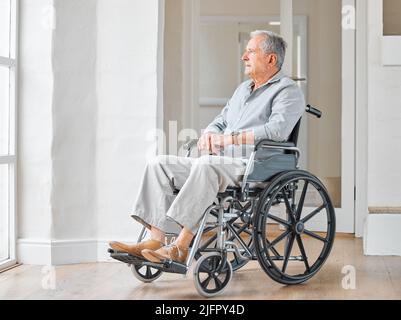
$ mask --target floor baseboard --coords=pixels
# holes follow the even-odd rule
[[[52,266],[73,264],[99,262],[111,262],[116,261],[112,259],[107,251],[109,247],[109,240],[86,239],[66,240],[59,240],[53,241],[47,240],[19,239],[17,242],[17,260],[19,263],[33,265],[52,265]],[[130,240],[126,241],[122,240],[122,242],[129,243],[135,243],[136,241]]]

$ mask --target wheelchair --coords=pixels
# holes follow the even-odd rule
[[[293,130],[288,142],[280,143],[264,140],[257,143],[249,159],[241,185],[237,187],[230,187],[224,192],[218,194],[216,200],[206,211],[190,247],[190,251],[185,264],[168,261],[158,264],[125,253],[109,250],[111,257],[130,266],[135,277],[145,283],[152,282],[161,276],[163,272],[187,275],[195,259],[197,261],[193,271],[195,286],[199,294],[205,297],[212,297],[222,293],[227,287],[233,276],[233,272],[242,268],[251,260],[257,260],[260,266],[271,279],[283,285],[297,285],[307,281],[317,274],[329,256],[334,242],[335,234],[335,211],[326,188],[319,179],[307,171],[299,170],[298,161],[301,153],[297,145],[301,119]],[[257,151],[263,148],[272,149],[282,152],[263,160],[256,159]],[[183,146],[189,157],[193,148],[197,145],[197,140],[192,140]],[[323,115],[319,110],[308,105],[306,112],[319,118]],[[144,240],[146,232],[144,227],[137,242]],[[180,191],[175,189],[176,196]],[[167,234],[169,238],[175,234]]]

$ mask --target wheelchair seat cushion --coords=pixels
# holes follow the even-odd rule
[[[259,159],[255,160],[254,164],[254,168],[248,179],[249,182],[265,182],[269,180],[276,175],[282,172],[286,171],[295,170],[297,161],[295,155],[291,154],[275,154],[265,159]]]

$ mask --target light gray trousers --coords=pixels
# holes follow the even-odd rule
[[[243,177],[246,167],[246,160],[239,158],[212,156],[202,156],[198,158],[189,158],[173,156],[158,156],[147,163],[140,189],[133,211],[133,217],[147,227],[152,226],[166,232],[178,232],[177,224],[190,230],[195,235],[199,223],[208,207],[213,204],[219,192],[224,192],[228,186],[238,186]],[[172,181],[175,187],[181,191],[177,196],[173,196]]]

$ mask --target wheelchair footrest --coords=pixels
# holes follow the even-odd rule
[[[127,264],[134,265],[138,265],[151,267],[155,269],[161,270],[161,271],[169,273],[186,274],[188,270],[187,266],[173,261],[167,261],[163,263],[154,263],[146,260],[139,257],[136,257],[124,252],[117,252],[111,249],[107,250],[110,254],[111,258]]]
[[[111,249],[107,250],[110,254],[111,258],[127,264],[140,264],[147,261],[138,257],[133,256],[127,253],[121,252],[117,252]]]
[[[164,262],[159,264],[146,261],[141,264],[144,266],[148,266],[162,271],[168,273],[181,274],[185,275],[186,274],[188,270],[187,266],[182,264],[171,261]]]

